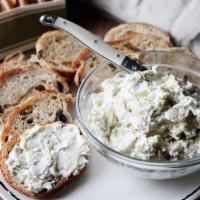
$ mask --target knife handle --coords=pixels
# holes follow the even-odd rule
[[[40,22],[43,24],[61,29],[68,32],[80,41],[98,54],[109,60],[123,69],[130,73],[130,72],[135,71],[142,71],[146,69],[147,68],[143,67],[139,60],[136,59],[132,59],[127,56],[126,56],[117,50],[113,48],[100,39],[98,37],[87,30],[67,20],[60,17],[54,16],[44,15],[40,17]]]

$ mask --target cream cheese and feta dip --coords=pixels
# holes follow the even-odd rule
[[[200,90],[190,82],[186,80],[180,80],[170,73],[160,71],[155,67],[150,70],[142,72],[135,72],[131,74],[124,74],[120,73],[102,82],[100,92],[92,94],[89,100],[91,104],[91,108],[88,114],[88,123],[93,134],[103,143],[107,145],[111,148],[126,155],[140,159],[147,160],[178,160],[191,158],[200,154]]]
[[[11,151],[6,162],[8,169],[15,180],[21,183],[29,190],[33,192],[37,193],[45,189],[48,191],[52,189],[55,182],[55,177],[63,177],[67,179],[72,175],[77,175],[82,168],[88,163],[89,147],[87,142],[80,133],[80,132],[77,126],[73,124],[65,124],[65,125],[60,122],[56,122],[51,124],[45,125],[36,125],[31,129],[21,136],[20,141]]]

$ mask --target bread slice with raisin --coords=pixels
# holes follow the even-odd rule
[[[45,33],[40,37],[36,43],[36,50],[39,61],[41,65],[41,66],[53,69],[53,70],[63,74],[66,75],[72,76],[72,78],[76,70],[72,67],[72,63],[76,56],[84,46],[83,44],[78,41],[72,36],[69,34],[62,31],[61,31],[55,30],[57,31],[50,31]]]
[[[3,145],[9,141],[13,137],[17,137],[21,134],[27,129],[32,127],[36,124],[39,124],[43,122],[49,122],[62,121],[63,123],[72,122],[72,118],[68,110],[69,104],[73,103],[74,100],[72,96],[73,95],[60,93],[54,91],[50,91],[44,90],[46,91],[39,92],[28,97],[16,106],[12,108],[12,109],[8,114],[3,124],[2,129],[2,135],[1,139]]]
[[[39,125],[37,124],[30,129],[26,129],[22,132],[20,130],[20,136],[16,129],[16,134],[5,144],[1,152],[0,161],[0,165],[2,173],[6,181],[14,188],[20,192],[32,197],[37,198],[44,197],[59,189],[66,184],[68,184],[80,175],[86,167],[88,162],[89,147],[86,141],[81,134],[77,126],[73,124],[64,124],[60,122],[56,122],[54,123],[43,123]]]
[[[22,99],[29,94],[37,92],[43,90],[54,90],[60,92],[67,93],[69,89],[69,88],[64,78],[55,72],[48,69],[40,68],[38,69],[30,67],[25,67],[27,68],[17,68],[5,71],[5,72],[0,73],[0,109],[1,113],[8,108],[15,105],[20,102],[21,98]]]

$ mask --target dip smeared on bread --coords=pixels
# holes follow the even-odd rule
[[[44,189],[48,191],[53,189],[57,183],[56,183],[61,177],[67,180],[70,176],[74,176],[78,174],[80,170],[84,168],[88,162],[87,157],[89,153],[89,149],[88,144],[81,134],[77,126],[73,124],[65,124],[65,125],[60,122],[55,122],[55,123],[44,125],[36,125],[32,128],[20,136],[20,141],[12,150],[9,154],[6,164],[13,178],[18,182],[24,185],[26,189],[35,193],[41,192]]]

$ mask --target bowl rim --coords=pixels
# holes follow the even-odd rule
[[[75,106],[75,114],[82,131],[84,136],[88,139],[88,140],[90,144],[92,140],[92,147],[94,143],[101,149],[101,150],[109,152],[111,154],[110,157],[117,161],[125,162],[130,165],[136,164],[137,165],[143,165],[161,168],[165,167],[172,168],[180,168],[192,166],[196,164],[200,164],[200,155],[192,158],[185,159],[173,161],[159,160],[144,160],[125,155],[111,148],[103,143],[95,137],[87,127],[84,122],[81,115],[81,110],[79,105],[81,94],[85,85],[90,79],[93,75],[101,66],[97,66],[84,78],[81,84],[78,89],[76,97]],[[192,60],[194,60],[199,63],[199,67],[200,65],[200,60],[178,52],[174,54],[180,54],[185,56]],[[163,51],[150,51],[146,52],[142,51],[145,53],[150,53],[154,52],[159,53],[173,54],[175,53]],[[122,71],[121,69],[120,69],[115,72]]]

